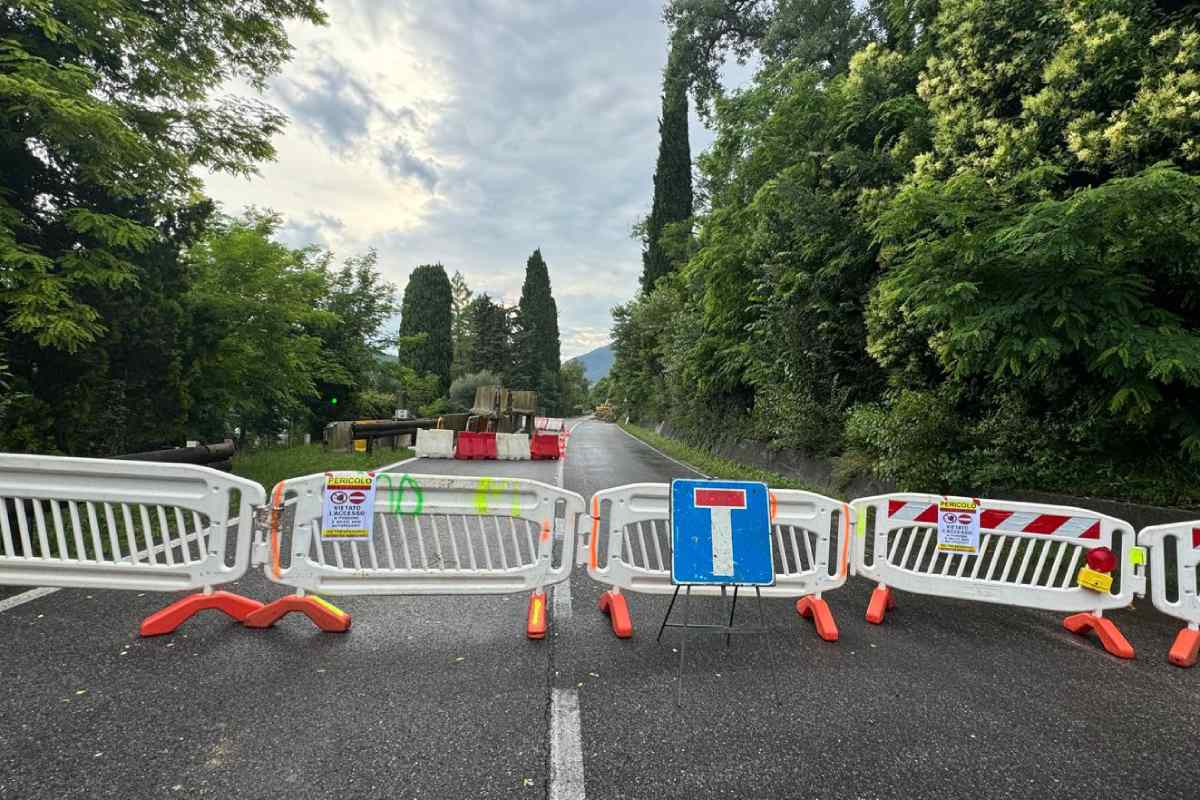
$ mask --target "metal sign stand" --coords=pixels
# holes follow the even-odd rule
[[[766,622],[759,585],[754,586],[760,625],[748,627],[734,627],[734,621],[739,585],[733,583],[733,592],[728,624],[723,625],[690,623],[690,597],[693,584],[681,584],[676,586],[670,603],[659,630],[656,641],[661,642],[661,636],[666,628],[682,628],[679,656],[676,699],[677,707],[681,706],[685,656],[688,632],[692,630],[701,630],[725,634],[726,647],[728,647],[732,635],[764,634],[772,676],[772,700],[778,700],[775,693],[777,671],[769,634],[770,630]],[[686,589],[684,601],[684,620],[682,624],[670,622],[670,616],[678,597],[680,589]],[[720,585],[722,601],[726,598],[729,584]]]

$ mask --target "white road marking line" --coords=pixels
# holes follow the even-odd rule
[[[563,452],[558,460],[557,479],[557,484],[559,488],[564,488],[564,473],[566,457],[566,452],[569,448],[570,438],[571,433],[581,424],[587,420],[580,420],[573,424],[570,428],[566,430],[567,440],[566,445]]]
[[[572,613],[572,608],[570,586],[569,578],[554,586],[553,607],[553,621],[556,627],[562,621],[570,620]]]
[[[4,612],[28,602],[32,601],[59,591],[59,588],[47,587],[39,587],[21,593],[2,600],[0,600],[0,613]]]
[[[563,689],[551,687],[550,725],[550,773],[549,800],[585,800],[584,769],[581,744],[582,738],[577,689],[571,688]],[[570,585],[570,576],[554,588],[553,622],[556,627],[572,616]],[[563,489],[565,457],[558,460],[557,485]],[[570,430],[578,426],[578,421]]]
[[[377,472],[389,472],[398,467],[420,460],[421,456],[415,456],[408,459],[381,467],[376,469]]]
[[[583,800],[585,793],[578,694],[576,689],[553,688],[551,696],[550,725],[550,777],[549,800]]]
[[[662,451],[630,433],[623,428],[617,425],[617,429],[630,438],[639,444],[650,449],[665,458],[686,469],[695,474],[705,478],[711,477],[700,471],[688,464],[672,457]]]

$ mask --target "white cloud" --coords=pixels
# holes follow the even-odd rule
[[[617,3],[484,2],[480,0],[391,4],[359,0],[332,4],[327,28],[291,27],[296,56],[272,84],[264,99],[288,113],[293,123],[276,142],[279,158],[251,182],[220,175],[207,178],[208,190],[232,212],[247,204],[273,208],[288,219],[283,237],[292,245],[318,243],[346,256],[376,246],[382,272],[402,288],[413,266],[437,261],[464,274],[473,288],[514,303],[519,295],[526,257],[539,246],[549,265],[560,314],[564,358],[580,354],[608,341],[609,309],[635,294],[641,269],[640,245],[628,237],[632,223],[648,208],[657,140],[661,70],[667,55],[660,0]],[[711,137],[693,124],[693,154]]]

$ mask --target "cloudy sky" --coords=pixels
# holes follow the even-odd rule
[[[640,245],[629,237],[632,224],[648,210],[657,139],[661,71],[666,59],[666,30],[661,20],[661,1],[437,0],[389,3],[372,0],[338,0],[329,4],[328,27],[291,26],[296,55],[264,96],[293,120],[276,142],[279,157],[252,180],[216,175],[205,178],[210,192],[232,213],[249,204],[272,208],[286,216],[285,240],[292,245],[321,244],[346,257],[376,247],[383,273],[402,288],[414,266],[439,261],[451,272],[461,270],[473,289],[516,303],[527,256],[539,246],[549,265],[559,312],[564,358],[580,354],[609,341],[610,307],[633,296],[640,272]],[[693,156],[712,139],[693,119]]]

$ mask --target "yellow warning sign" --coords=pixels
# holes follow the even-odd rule
[[[980,517],[978,503],[972,500],[962,500],[942,499],[938,505],[937,550],[943,552],[973,555],[978,553],[980,536]]]
[[[374,473],[330,472],[326,474],[326,480],[320,538],[324,541],[370,541],[373,527],[373,507],[376,491]]]

